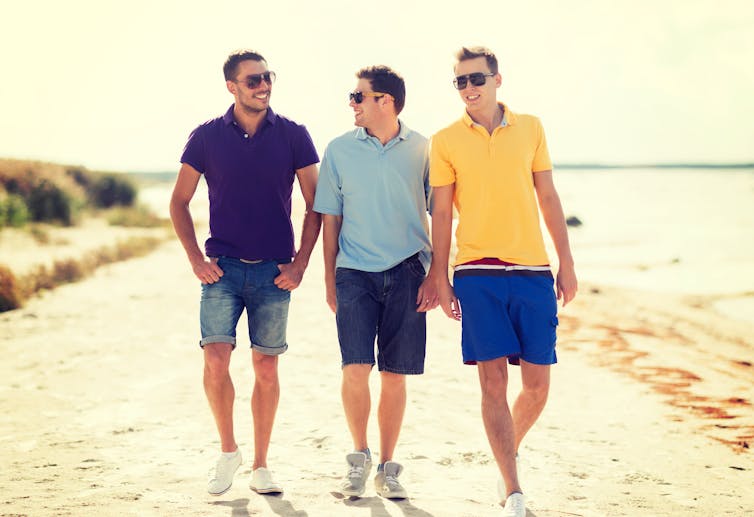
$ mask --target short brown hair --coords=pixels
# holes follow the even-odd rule
[[[480,57],[484,57],[491,72],[494,74],[498,74],[498,62],[494,53],[488,48],[481,46],[475,46],[473,47],[462,47],[456,54],[457,63],[467,60],[475,59]]]
[[[389,67],[382,65],[378,65],[363,68],[357,72],[356,77],[360,79],[368,79],[374,92],[387,93],[393,97],[396,114],[400,114],[405,104],[406,91],[404,79],[396,72]]]
[[[226,81],[233,81],[237,73],[238,66],[242,61],[251,60],[267,63],[262,55],[257,52],[250,50],[237,50],[229,55],[224,64],[223,68],[224,76]]]

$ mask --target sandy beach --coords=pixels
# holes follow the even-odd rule
[[[293,295],[288,338],[291,347],[280,362],[282,394],[268,463],[286,490],[283,496],[260,496],[249,490],[250,463],[241,466],[230,491],[218,498],[205,494],[206,474],[216,458],[218,440],[201,385],[202,357],[197,345],[199,289],[177,241],[169,241],[148,256],[103,267],[87,280],[59,288],[32,300],[22,309],[0,314],[0,348],[5,358],[0,365],[0,515],[344,516],[477,517],[500,515],[495,490],[497,472],[481,423],[476,369],[460,364],[459,325],[435,310],[429,317],[426,375],[409,379],[409,403],[396,457],[406,468],[402,478],[411,498],[402,502],[383,500],[369,490],[361,500],[344,499],[335,492],[351,445],[339,400],[340,367],[334,320],[324,301],[321,249],[315,250],[305,281]],[[718,314],[706,298],[626,289],[585,283],[576,301],[561,312],[558,365],[553,369],[551,400],[523,445],[521,474],[531,516],[748,515],[754,510],[754,436],[753,323]],[[250,398],[252,375],[246,329],[242,323],[232,366],[237,395],[235,415],[237,439],[246,460],[252,457]],[[374,418],[370,423],[370,440],[374,449],[378,441]],[[510,393],[520,384],[514,369]]]

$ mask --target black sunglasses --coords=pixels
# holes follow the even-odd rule
[[[271,85],[275,80],[276,76],[275,72],[270,71],[260,74],[252,74],[241,80],[235,82],[244,82],[250,90],[258,87],[261,84],[262,80]]]
[[[361,104],[365,97],[373,97],[378,99],[386,95],[385,93],[375,92],[367,92],[355,91],[353,92],[349,92],[349,102],[352,101],[356,104]]]
[[[496,74],[489,72],[491,73],[485,73],[478,72],[470,74],[457,76],[453,79],[453,83],[456,89],[461,90],[467,87],[467,83],[470,81],[473,86],[481,86],[485,84],[487,77],[492,77]]]

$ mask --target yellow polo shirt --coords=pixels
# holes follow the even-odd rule
[[[538,205],[533,180],[533,173],[553,169],[540,119],[530,115],[512,113],[503,104],[506,124],[495,128],[491,136],[484,127],[475,123],[466,112],[460,120],[436,133],[431,140],[430,163],[430,183],[434,188],[455,183],[454,202],[459,214],[456,238],[458,252],[455,261],[456,265],[483,258],[497,258],[503,261],[523,265],[544,265],[549,263],[540,226]]]

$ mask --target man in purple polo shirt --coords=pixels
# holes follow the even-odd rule
[[[204,388],[219,432],[222,451],[208,485],[208,492],[213,495],[225,493],[231,486],[235,472],[243,460],[234,436],[233,419],[234,388],[229,373],[230,355],[236,344],[236,324],[246,308],[255,378],[251,404],[254,430],[254,460],[250,488],[259,493],[279,493],[283,490],[273,479],[267,467],[267,454],[279,397],[278,356],[287,350],[286,329],[290,293],[301,281],[320,230],[321,218],[312,208],[316,185],[318,156],[310,136],[304,127],[273,112],[269,105],[274,74],[261,54],[246,50],[232,53],[224,64],[225,85],[236,101],[224,115],[200,125],[191,134],[181,158],[182,164],[171,199],[170,210],[174,228],[185,250],[194,273],[202,284],[200,320],[204,361]],[[203,254],[198,244],[189,205],[202,174],[207,182],[210,205],[210,234]],[[291,219],[291,195],[297,177],[306,206],[300,245],[296,253]]]

